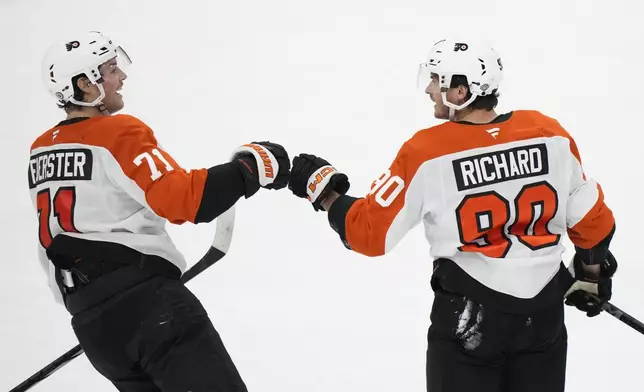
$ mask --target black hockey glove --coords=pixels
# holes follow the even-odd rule
[[[231,160],[237,164],[243,173],[246,185],[245,197],[248,198],[255,194],[261,187],[276,190],[286,187],[288,183],[291,163],[287,151],[279,144],[264,141],[262,142],[254,142],[240,146],[233,152]]]
[[[610,251],[606,249],[606,255],[603,261],[599,265],[599,276],[590,274],[584,270],[584,262],[578,252],[573,259],[572,272],[574,275],[575,281],[566,294],[565,305],[574,306],[578,309],[586,313],[588,317],[593,317],[598,315],[601,311],[601,304],[596,301],[590,294],[594,295],[603,301],[609,301],[612,296],[612,277],[617,269],[617,261]]]
[[[309,154],[301,154],[294,157],[289,182],[289,188],[295,196],[309,200],[312,204],[315,211],[324,210],[322,203],[327,196],[333,191],[344,194],[349,190],[350,185],[347,175],[337,171],[329,162],[322,158]]]

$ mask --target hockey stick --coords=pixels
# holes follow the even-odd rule
[[[643,323],[620,309],[614,305],[607,301],[602,300],[594,294],[589,294],[597,303],[601,305],[602,310],[621,321],[632,328],[641,333],[644,334],[644,323]]]
[[[225,256],[231,244],[235,217],[235,207],[233,206],[217,218],[216,231],[212,244],[206,254],[194,265],[181,276],[181,282],[186,283]],[[77,345],[23,382],[8,392],[23,392],[28,390],[71,361],[83,353],[82,347]]]

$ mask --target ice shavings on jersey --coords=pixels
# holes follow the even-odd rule
[[[481,332],[479,331],[481,323],[483,319],[483,305],[476,305],[476,309],[475,324],[468,326],[471,323],[475,305],[471,300],[467,299],[467,302],[461,314],[459,315],[458,324],[456,331],[456,335],[462,342],[465,349],[470,351],[476,349],[481,344],[483,336]]]

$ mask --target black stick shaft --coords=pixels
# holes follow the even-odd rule
[[[63,366],[70,362],[70,361],[83,353],[82,346],[78,345],[65,353],[45,367],[11,390],[9,392],[24,392],[31,388],[38,383]]]
[[[602,305],[602,309],[607,313],[611,315],[642,334],[644,334],[644,324],[635,318],[620,309],[614,305],[608,302],[601,301]]]

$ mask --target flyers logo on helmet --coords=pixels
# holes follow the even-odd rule
[[[455,52],[462,51],[467,51],[469,47],[468,44],[464,43],[455,43],[454,50]]]
[[[249,147],[255,150],[259,154],[262,159],[265,171],[265,176],[269,178],[274,178],[274,169],[271,160],[266,151],[262,146],[254,144],[246,144],[245,146]]]
[[[78,48],[80,45],[79,41],[72,41],[65,44],[66,48],[66,49],[68,52],[75,48]]]

